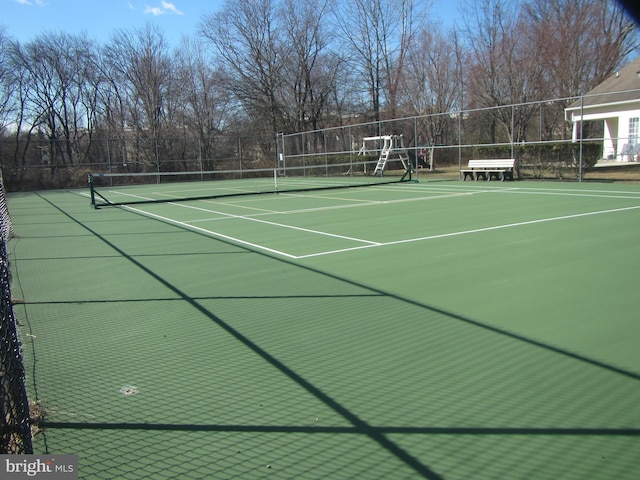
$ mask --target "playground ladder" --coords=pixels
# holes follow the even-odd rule
[[[374,171],[374,175],[380,174],[381,175],[392,153],[396,153],[402,163],[405,170],[407,170],[409,157],[403,145],[402,136],[388,136],[378,137],[383,140],[383,146],[376,166]]]

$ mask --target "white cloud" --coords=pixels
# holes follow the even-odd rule
[[[174,4],[164,1],[162,1],[163,8],[172,13],[179,15],[183,15],[183,12],[177,9],[177,8]]]
[[[145,13],[149,13],[156,16],[165,14],[167,13],[179,15],[183,15],[183,12],[181,11],[172,3],[162,0],[160,7],[152,7],[146,4]],[[25,0],[23,1],[29,1]]]
[[[158,7],[151,7],[147,5],[145,9],[145,13],[150,13],[154,15],[162,15],[163,13],[162,9]]]
[[[14,0],[18,3],[24,5],[32,6],[34,5],[42,7],[42,6],[46,6],[47,4],[45,0],[33,0],[35,1],[29,0]]]

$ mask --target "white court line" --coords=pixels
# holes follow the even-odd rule
[[[513,193],[546,194],[552,195],[554,194],[564,196],[580,196],[604,198],[621,198],[636,199],[640,198],[640,192],[626,191],[587,189],[577,189],[573,190],[533,187],[535,188],[516,187],[518,186],[507,187],[484,185],[451,185],[443,186],[424,184],[424,190],[431,191],[436,191],[446,189],[450,191],[450,189],[457,190],[466,189],[470,191],[478,191],[477,188],[487,192],[496,193],[504,192]],[[421,187],[412,187],[418,189]],[[599,194],[608,194],[606,195],[597,195]]]
[[[568,190],[575,192],[601,193],[612,194],[627,194],[632,195],[636,198],[640,196],[640,192],[636,191],[635,192],[631,191],[602,190],[590,189],[576,189],[574,190]],[[531,188],[531,189],[520,187],[512,187],[513,189],[518,190],[524,192],[530,191],[535,194],[536,191],[541,191],[558,192],[563,193],[568,191],[563,189],[547,188]]]
[[[199,227],[183,222],[135,208],[130,206],[121,206],[121,208],[141,214],[148,217],[155,218],[168,223],[192,230],[204,233],[214,237],[221,238],[236,243],[257,249],[262,250],[296,260],[297,257],[288,253],[243,240]]]
[[[261,212],[258,214],[252,214],[255,215],[259,215],[278,214],[282,212],[275,210],[267,209],[246,205],[239,203],[233,203],[226,201],[216,201],[208,199],[206,200],[200,200],[204,203],[208,203],[210,204],[226,206],[234,208],[250,210]]]
[[[467,235],[489,231],[548,222],[582,217],[610,213],[640,209],[640,206],[633,206],[623,208],[606,210],[548,218],[514,223],[461,231],[408,239],[386,242],[382,242],[377,246],[385,246],[416,242],[456,236]],[[301,259],[352,251],[374,247],[372,245],[361,246],[315,253],[294,257],[297,259]]]
[[[269,225],[289,229],[336,238],[374,245],[378,245],[378,243],[363,239],[324,232],[280,223],[263,220],[254,217],[231,214],[210,209],[199,207],[174,203],[169,203],[176,206],[222,215],[229,218],[245,220]]]
[[[612,199],[640,199],[640,195],[607,195],[588,193],[569,193],[563,192],[541,191],[530,191],[513,188],[514,189],[505,190],[506,193],[540,195],[568,196],[587,197],[597,198]],[[502,193],[502,190],[497,192]]]
[[[251,219],[258,216],[277,215],[291,215],[343,209],[376,206],[387,204],[404,203],[422,201],[428,201],[447,198],[457,197],[487,192],[477,191],[479,192],[460,192],[443,195],[422,197],[403,199],[384,201],[369,201],[356,204],[337,205],[320,207],[316,207],[293,210],[277,211],[265,210],[259,213],[243,216],[241,218]],[[220,219],[211,219],[193,220],[188,223],[196,223],[227,219],[227,217]],[[217,203],[230,206],[238,206],[234,204],[217,202],[208,202],[211,203]],[[213,213],[218,213],[215,211],[202,208],[203,211],[209,211]],[[175,205],[180,205],[176,203]]]
[[[347,236],[335,234],[274,222],[263,220],[253,217],[231,214],[207,208],[199,207],[177,203],[169,202],[172,205],[195,210],[218,214],[224,217],[245,220],[298,231],[351,241],[363,244],[368,247],[385,245],[383,243]],[[212,236],[219,237],[273,253],[285,256],[289,258],[304,258],[304,256],[296,256],[251,242],[249,242],[214,231],[193,225],[192,223],[179,221],[166,217],[148,212],[129,206],[122,206],[124,208],[177,225],[206,233]],[[421,200],[425,198],[418,199],[406,199],[390,201],[373,202],[365,205],[374,205]],[[470,194],[465,192],[463,193],[456,193],[448,196],[457,196]],[[132,195],[137,198],[146,199],[142,196]],[[306,211],[316,211],[319,209],[306,209]],[[363,206],[363,205],[348,205],[348,207]],[[441,197],[424,197],[428,199],[433,198],[442,198]],[[355,247],[354,249],[363,248],[363,246]]]
[[[174,203],[172,205],[220,214],[228,217],[246,220],[323,235],[364,243],[365,245],[296,256],[285,252],[202,228],[187,222],[183,222],[148,212],[129,206],[121,206],[126,209],[173,224],[254,248],[293,259],[302,259],[334,254],[376,247],[395,245],[484,232],[489,231],[561,220],[640,209],[640,206],[635,206],[589,212],[493,226],[461,231],[387,242],[376,242],[291,226],[257,219],[245,216],[228,214],[207,209]],[[396,203],[408,201],[427,200],[446,197],[466,195],[474,193],[491,193],[497,190],[478,190],[471,192],[464,192],[434,197],[423,197],[419,199],[406,199],[382,202],[375,202],[357,205],[351,205],[298,210],[297,213],[330,209],[335,208],[351,208],[361,206],[378,205],[382,203]],[[539,191],[529,191],[515,187],[510,187],[496,191],[510,191],[514,193],[546,194]],[[556,191],[561,195],[572,195],[561,191]],[[610,198],[634,198],[626,197],[612,196]],[[599,191],[606,193],[619,193],[621,192]],[[144,199],[146,197],[136,196],[138,198]],[[554,189],[540,189],[554,191]],[[281,213],[295,213],[295,211]],[[609,196],[601,196],[605,199]],[[581,191],[593,192],[588,190]]]
[[[350,208],[367,207],[371,206],[388,205],[400,203],[407,203],[412,202],[425,201],[469,195],[482,192],[458,192],[445,195],[411,198],[393,200],[381,201],[370,201],[357,204],[342,205],[338,205],[323,207],[318,207],[286,211],[279,212],[285,215],[294,214],[314,212],[328,210],[332,210]]]
[[[461,231],[414,238],[387,242],[371,242],[370,244],[347,248],[314,253],[303,255],[295,255],[254,243],[246,241],[210,230],[202,228],[183,222],[141,210],[128,206],[122,206],[126,209],[173,224],[227,240],[288,258],[297,260],[358,250],[369,248],[386,246],[417,242],[456,236],[466,235],[521,226],[582,217],[640,209],[640,206],[636,206],[575,214],[514,223]]]
[[[167,217],[155,214],[130,206],[122,205],[121,208],[144,215],[145,216],[158,219],[165,222],[196,231],[244,245],[276,254],[289,258],[296,258],[296,257],[285,252],[274,249],[226,235],[210,230],[199,227]],[[128,195],[141,199],[148,199],[148,198],[136,195]],[[174,205],[185,206],[176,203],[169,203]]]
[[[306,213],[327,210],[331,210],[349,208],[367,207],[371,206],[388,205],[402,203],[407,203],[425,201],[430,201],[448,198],[458,197],[480,193],[486,193],[482,191],[476,192],[455,192],[442,195],[420,197],[381,201],[370,201],[366,203],[320,207],[301,209],[280,212],[283,214],[293,214]]]
[[[233,216],[214,211],[211,212],[228,216],[224,218],[245,218],[249,220],[256,216],[276,214],[291,215],[305,213],[351,208],[367,207],[376,205],[427,201],[481,193],[509,193],[539,195],[549,195],[621,199],[635,199],[640,198],[639,192],[576,189],[568,192],[562,189],[509,187],[498,186],[494,187],[487,185],[465,185],[432,186],[425,184],[425,188],[411,187],[411,191],[438,192],[447,192],[443,195],[384,201],[376,201],[354,200],[360,203],[284,211],[263,210],[261,214],[242,216]],[[402,189],[406,191],[407,187],[394,185],[386,185],[372,188],[391,189],[398,190]],[[280,192],[282,196],[298,197],[317,196],[323,198],[328,198],[318,195],[309,195]],[[151,200],[150,198],[118,191],[112,191],[118,194],[146,200]],[[215,202],[226,206],[229,203]],[[322,232],[313,231],[309,232],[322,234]],[[452,192],[451,187],[459,190]],[[195,222],[203,222],[208,220],[193,221]],[[288,227],[281,223],[279,226]],[[361,241],[361,239],[352,239],[356,241]],[[459,191],[466,188],[468,191]],[[249,209],[254,207],[244,207]],[[604,193],[609,195],[600,195]],[[288,228],[297,228],[289,226]]]

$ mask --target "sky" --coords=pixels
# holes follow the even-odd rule
[[[107,43],[113,33],[120,29],[133,30],[144,27],[147,23],[152,22],[158,26],[172,46],[178,46],[183,35],[196,36],[197,26],[204,16],[212,14],[221,9],[225,0],[0,0],[0,27],[5,27],[5,34],[23,43],[30,41],[39,35],[46,32],[79,34],[83,33],[102,44]],[[441,22],[448,23],[451,19],[459,16],[458,4],[464,0],[433,0],[432,15]]]

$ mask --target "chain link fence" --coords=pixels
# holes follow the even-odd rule
[[[310,161],[327,156],[336,155],[351,159],[362,154],[379,152],[381,147],[373,151],[363,143],[365,138],[389,135],[400,135],[416,169],[424,169],[432,172],[444,169],[457,173],[471,159],[498,158],[517,158],[520,178],[580,179],[599,162],[606,160],[606,144],[626,144],[630,139],[605,138],[602,121],[583,122],[579,135],[574,135],[572,123],[565,119],[565,108],[576,99],[560,99],[551,101],[529,103],[385,120],[377,122],[357,123],[307,132],[280,135],[280,148],[285,154],[286,161]],[[613,163],[634,163],[638,160],[635,156],[619,155],[614,152],[608,159]]]
[[[612,167],[626,178],[640,180],[640,172],[631,168],[640,161],[639,120],[632,111],[593,115],[583,106],[592,103],[590,97],[585,96],[391,119],[362,123],[357,115],[341,116],[341,125],[302,133],[246,134],[221,134],[213,138],[190,135],[151,137],[143,131],[122,133],[98,132],[71,139],[45,138],[41,135],[23,135],[0,138],[0,155],[7,191],[18,191],[84,187],[89,173],[129,174],[144,173],[205,172],[220,170],[246,171],[277,168],[282,161],[290,165],[317,165],[328,159],[348,163],[363,152],[363,138],[386,135],[402,135],[404,144],[416,169],[425,169],[431,172],[445,169],[455,173],[471,159],[494,158],[517,158],[519,178],[581,180],[586,177],[595,179]],[[640,98],[640,91],[630,91],[625,95]]]
[[[2,168],[7,191],[26,191],[65,188],[77,188],[85,186],[90,173],[128,174],[153,173],[201,172],[219,170],[248,170],[273,167],[275,155],[275,136],[246,136],[224,135],[212,139],[190,136],[151,138],[131,133],[117,137],[62,139],[48,139],[27,137],[10,140],[0,140],[0,156],[3,160]]]
[[[7,454],[33,453],[31,439],[29,405],[25,387],[25,375],[22,357],[21,345],[17,335],[16,320],[13,312],[11,290],[11,275],[6,244],[13,235],[13,230],[6,204],[4,192],[0,178],[0,329],[0,453]]]

